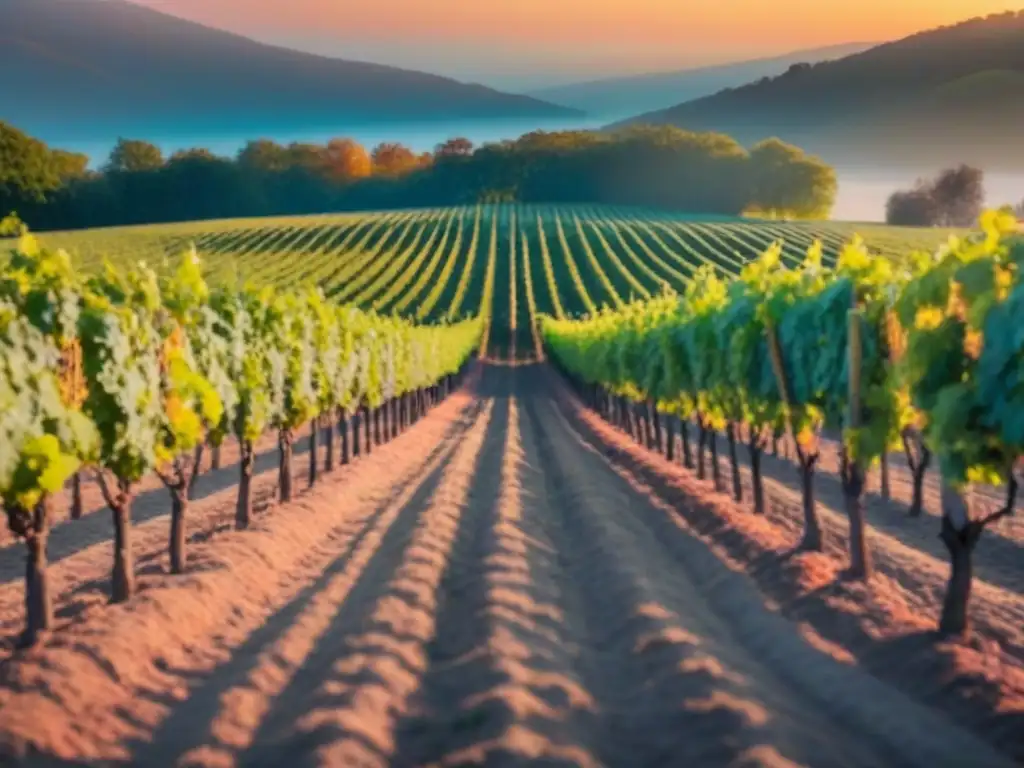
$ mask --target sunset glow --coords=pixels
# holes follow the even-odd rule
[[[393,63],[482,81],[540,74],[539,69],[572,77],[677,68],[764,56],[837,43],[894,39],[928,28],[1016,7],[1004,0],[867,0],[853,4],[816,0],[729,0],[684,4],[676,0],[490,0],[481,4],[460,0],[291,0],[285,12],[278,0],[138,0],[150,7],[266,40],[338,56]]]

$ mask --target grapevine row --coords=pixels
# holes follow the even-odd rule
[[[671,293],[577,320],[542,316],[542,335],[550,356],[601,414],[674,460],[676,427],[680,430],[683,463],[705,478],[707,451],[716,491],[726,490],[717,459],[717,431],[726,433],[736,501],[742,500],[736,447],[742,440],[750,453],[755,513],[765,513],[760,463],[765,446],[788,427],[795,446],[801,479],[804,521],[803,550],[822,550],[822,537],[813,491],[813,478],[823,434],[841,433],[840,473],[849,521],[850,577],[869,579],[873,569],[865,531],[863,494],[867,469],[903,442],[918,485],[923,464],[934,454],[941,472],[942,538],[950,554],[951,573],[938,627],[946,634],[967,633],[972,555],[985,527],[1014,511],[1017,483],[1013,470],[1024,453],[1024,395],[1017,382],[1024,381],[1024,248],[1012,217],[991,211],[982,217],[982,232],[950,243],[932,254],[916,254],[897,263],[871,255],[858,238],[843,247],[833,267],[823,263],[821,244],[811,245],[802,264],[788,267],[777,242],[732,279],[723,278],[711,264],[700,268],[680,296]],[[973,489],[979,482],[1007,485],[1006,503],[995,511],[979,510]],[[694,461],[689,424],[697,426],[697,455]]]
[[[85,468],[94,473],[114,520],[113,602],[127,601],[136,589],[131,547],[131,508],[140,480],[156,473],[171,495],[170,571],[184,571],[187,509],[204,445],[216,448],[231,434],[242,450],[235,522],[241,530],[251,523],[255,440],[271,429],[280,445],[279,495],[284,503],[292,497],[292,445],[299,426],[311,424],[310,483],[317,481],[317,443],[322,426],[328,427],[328,470],[333,468],[334,426],[341,424],[341,462],[349,461],[348,422],[358,414],[351,454],[359,454],[359,424],[365,428],[365,451],[391,438],[446,393],[480,343],[480,321],[428,327],[329,303],[318,289],[283,293],[271,287],[207,286],[197,254],[189,251],[176,271],[162,278],[142,262],[123,270],[108,264],[98,275],[80,280],[66,252],[43,249],[27,234],[0,271],[0,495],[10,530],[27,544],[25,643],[33,643],[52,626],[51,600],[46,578],[48,516],[54,495]]]
[[[654,210],[600,206],[523,206],[513,219],[511,206],[478,205],[465,209],[456,208],[221,221],[46,234],[45,243],[67,247],[78,253],[76,263],[85,273],[97,270],[101,253],[113,255],[115,263],[128,263],[141,254],[160,271],[190,242],[204,255],[206,279],[212,284],[242,280],[280,287],[319,284],[331,300],[429,321],[480,312],[487,269],[486,230],[498,218],[498,280],[505,274],[504,254],[519,230],[515,256],[517,279],[523,246],[534,255],[533,300],[540,311],[574,315],[628,299],[656,294],[666,284],[682,292],[700,264],[718,264],[723,277],[733,277],[775,239],[785,238],[782,260],[794,267],[815,237],[825,244],[823,261],[832,266],[844,225],[730,221],[701,221]],[[930,247],[938,234],[893,231],[877,233],[883,250],[891,251],[904,241]],[[508,330],[503,293],[495,297],[494,339],[503,339]],[[476,242],[469,243],[474,230],[469,217],[481,219]],[[516,294],[516,307],[525,307],[524,293]]]

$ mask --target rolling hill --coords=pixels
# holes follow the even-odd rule
[[[663,110],[644,114],[615,125],[635,123],[673,124],[687,129],[723,131],[746,143],[775,135],[818,153],[835,164],[864,163],[922,167],[966,161],[1001,170],[1024,170],[1024,153],[1020,149],[1020,126],[1024,124],[1024,12],[1010,12],[931,30],[831,62],[795,68],[778,77],[732,89]]]
[[[198,131],[270,130],[296,128],[331,128],[451,120],[520,119],[528,120],[575,117],[575,110],[419,72],[318,56],[259,43],[244,37],[179,19],[121,0],[0,0],[0,118],[48,138],[108,136],[134,132],[188,133]]]
[[[590,115],[608,119],[614,119],[665,108],[672,105],[706,96],[727,88],[735,87],[767,77],[780,75],[794,64],[804,62],[815,63],[839,58],[868,49],[875,43],[850,43],[795,52],[780,56],[739,62],[716,66],[596,80],[531,91],[529,96],[585,111]]]

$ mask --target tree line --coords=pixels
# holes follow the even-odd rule
[[[166,157],[154,143],[121,138],[100,170],[89,170],[87,156],[56,149],[0,121],[0,213],[15,211],[35,230],[66,229],[201,219],[315,213],[332,211],[472,204],[477,202],[586,203],[649,207],[728,215],[752,213],[795,218],[820,218],[829,214],[837,191],[836,172],[825,163],[778,139],[768,139],[748,149],[723,134],[687,132],[673,127],[635,127],[609,133],[587,131],[531,132],[513,140],[477,146],[464,137],[451,138],[428,153],[418,153],[400,143],[384,142],[369,150],[351,139],[337,138],[324,144],[296,143],[285,145],[266,139],[250,141],[231,159],[200,148],[183,150]]]

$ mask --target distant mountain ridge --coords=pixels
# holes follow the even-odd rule
[[[854,42],[824,47],[797,51],[778,56],[748,60],[720,65],[672,71],[609,78],[527,91],[529,96],[584,111],[589,114],[611,120],[665,108],[723,90],[781,74],[793,64],[804,62],[813,63],[839,58],[866,50],[878,43]]]
[[[244,128],[335,128],[340,132],[357,125],[480,119],[568,119],[581,116],[580,112],[521,95],[514,95],[429,74],[368,63],[329,58],[264,44],[229,32],[214,29],[120,0],[0,0],[0,118],[34,133],[103,136],[158,129],[164,132],[217,131]]]
[[[768,81],[745,85],[663,110],[643,114],[608,127],[639,123],[675,125],[690,130],[710,130],[725,132],[748,144],[771,135],[791,141],[838,164],[866,163],[921,167],[968,162],[999,170],[1024,170],[1024,145],[1020,144],[1024,119],[1024,15],[1023,11],[997,14],[923,32],[831,62],[796,69]]]

